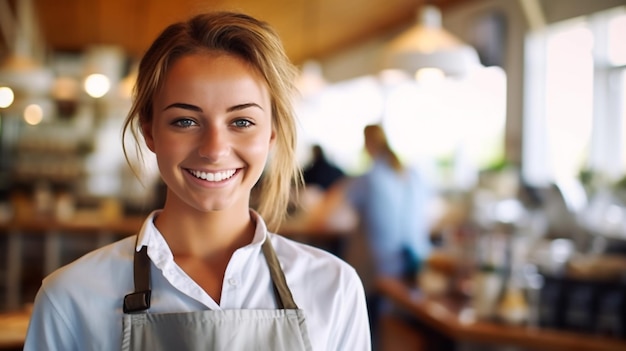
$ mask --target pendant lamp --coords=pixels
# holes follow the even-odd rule
[[[21,0],[16,2],[15,17],[7,3],[0,2],[0,8],[2,23],[7,24],[0,27],[10,52],[0,65],[0,86],[7,86],[21,95],[30,96],[40,96],[48,94],[53,81],[53,72],[35,59],[36,45],[41,43],[37,40],[36,20],[31,0]]]
[[[476,50],[442,28],[441,13],[438,8],[432,5],[423,5],[418,12],[416,24],[393,39],[385,48],[383,63],[383,69],[401,69],[412,75],[417,75],[420,69],[439,69],[447,76],[461,76],[473,69],[481,66]]]
[[[296,81],[296,87],[300,93],[302,97],[308,97],[314,95],[323,89],[327,84],[322,72],[322,67],[318,62],[313,60],[309,60],[304,63],[300,71],[300,73]]]

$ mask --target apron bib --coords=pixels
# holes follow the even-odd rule
[[[212,310],[177,313],[146,313],[150,306],[150,260],[147,254],[147,247],[143,246],[139,252],[135,252],[134,263],[134,272],[135,292],[126,296],[124,300],[122,351],[149,350],[153,351],[168,350],[234,350],[239,351],[254,350],[281,351],[304,350],[308,351],[312,350],[307,330],[303,311],[296,306],[269,238],[261,245],[269,268],[279,309],[273,310]]]

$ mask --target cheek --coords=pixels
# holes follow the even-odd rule
[[[258,136],[254,138],[249,138],[247,147],[250,153],[254,153],[254,154],[259,156],[263,156],[263,162],[265,162],[271,148],[271,142],[270,137],[268,132],[266,135]]]
[[[154,150],[158,160],[162,160],[158,162],[160,162],[176,158],[186,152],[188,147],[187,144],[176,139],[177,138],[168,137],[166,133],[160,134],[157,132],[155,132],[153,140]]]

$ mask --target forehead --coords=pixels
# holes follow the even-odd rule
[[[251,63],[236,55],[223,51],[205,50],[197,52],[183,55],[172,61],[167,70],[163,79],[166,80],[176,75],[189,75],[227,73],[231,74],[236,73],[249,76],[256,80],[265,82],[264,77],[258,68]]]
[[[250,98],[257,96],[264,99],[269,98],[270,94],[266,80],[256,67],[239,57],[228,53],[211,51],[204,51],[199,53],[189,54],[176,59],[170,66],[163,79],[157,94],[160,98],[177,97],[203,90],[212,95],[218,94],[226,96],[235,94],[239,96],[248,94],[252,94]]]

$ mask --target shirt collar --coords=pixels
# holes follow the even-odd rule
[[[167,245],[162,235],[156,227],[154,221],[161,212],[163,210],[155,210],[146,218],[138,235],[136,251],[140,251],[142,246],[146,246],[149,248],[152,246],[158,246]],[[266,239],[268,233],[266,224],[260,215],[255,211],[251,209],[250,212],[252,219],[256,224],[255,231],[252,242],[248,246],[259,246],[263,244]]]

